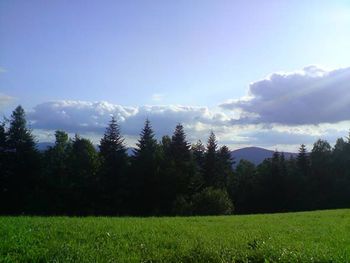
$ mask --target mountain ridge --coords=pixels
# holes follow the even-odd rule
[[[273,156],[274,151],[259,147],[252,146],[250,147],[246,147],[231,151],[231,156],[235,162],[234,166],[236,166],[239,162],[239,161],[243,159],[251,162],[256,165],[262,163],[265,159],[270,158]],[[297,153],[288,152],[284,152],[282,151],[279,153],[283,153],[286,159],[288,159],[293,156],[293,157],[297,157]]]
[[[252,147],[246,147],[230,151],[232,157],[234,161],[234,166],[236,166],[239,162],[239,161],[243,159],[251,162],[256,165],[262,163],[265,159],[270,158],[271,158],[273,154],[275,151],[270,150],[260,147],[250,146]],[[44,151],[48,148],[55,145],[53,144],[55,143],[47,142],[39,142],[41,143],[37,143],[37,149],[40,151]],[[286,159],[289,159],[291,156],[296,157],[298,153],[285,152],[281,151],[284,155]],[[133,148],[129,147],[127,148],[127,152],[128,156],[133,155]],[[99,150],[97,145],[95,150]]]

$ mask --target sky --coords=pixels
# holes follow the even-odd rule
[[[78,133],[98,143],[111,115],[116,115],[128,145],[134,145],[145,119],[149,118],[158,137],[171,133],[177,123],[182,123],[186,130],[189,141],[193,142],[198,139],[205,141],[211,129],[215,132],[221,144],[226,144],[232,149],[253,145],[281,151],[296,151],[302,142],[309,146],[320,137],[334,143],[337,137],[347,136],[350,125],[350,0],[321,1],[304,0],[236,1],[183,0],[175,1],[145,0],[133,1],[35,1],[1,0],[0,5],[0,114],[8,117],[16,105],[20,104],[25,108],[30,126],[39,141],[52,141],[54,129],[63,129],[71,134]]]

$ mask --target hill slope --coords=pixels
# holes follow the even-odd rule
[[[271,158],[273,155],[274,151],[268,150],[263,148],[255,147],[245,147],[247,148],[242,148],[231,152],[231,156],[234,158],[235,164],[236,166],[242,158],[249,161],[257,165],[264,161],[263,160],[267,158]],[[284,153],[286,159],[288,159],[292,156],[296,157],[297,153],[282,152]]]

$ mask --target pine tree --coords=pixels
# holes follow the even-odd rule
[[[171,148],[170,146],[172,156],[175,162],[179,165],[182,165],[179,163],[183,162],[187,162],[190,161],[191,156],[190,151],[190,145],[186,140],[186,136],[182,125],[178,124],[175,129],[171,142]]]
[[[133,190],[132,194],[134,198],[132,201],[135,213],[144,215],[156,213],[159,199],[159,181],[160,167],[159,148],[149,120],[147,119],[140,135],[140,139],[138,140],[137,147],[134,151],[134,154],[132,162],[132,182],[131,182]]]
[[[66,211],[68,201],[66,199],[67,187],[71,184],[71,179],[68,175],[68,168],[70,152],[72,148],[72,143],[69,138],[67,133],[63,131],[57,130],[55,133],[55,142],[54,146],[47,149],[44,154],[44,176],[45,180],[43,182],[45,186],[41,194],[45,196],[41,199],[45,201],[47,205],[48,212],[55,213],[65,213]]]
[[[308,157],[306,146],[303,144],[301,144],[297,158],[297,167],[299,171],[299,173],[303,176],[307,176],[308,172],[309,172],[309,164],[310,166],[309,159],[309,155]]]
[[[134,150],[134,154],[135,158],[147,158],[147,156],[151,156],[155,153],[157,146],[157,142],[155,138],[153,137],[155,136],[151,126],[150,121],[146,119],[144,127],[140,135],[140,140],[139,138],[137,145],[136,143],[137,148]]]
[[[216,182],[218,177],[219,177],[218,172],[218,164],[217,147],[217,143],[215,134],[211,131],[207,144],[204,163],[203,176],[207,187],[208,186],[216,186]]]
[[[122,161],[120,160],[126,157],[126,150],[124,144],[124,140],[121,135],[119,126],[116,120],[113,116],[107,128],[103,138],[101,139],[99,149],[100,147],[100,152],[101,156],[105,162],[107,162],[106,166],[113,162],[115,165],[115,161]]]
[[[30,206],[31,201],[35,198],[36,190],[36,183],[39,176],[40,161],[38,152],[36,150],[34,138],[31,132],[27,127],[27,122],[26,122],[24,109],[20,106],[18,106],[11,115],[10,124],[7,135],[7,144],[6,142],[9,170],[10,170],[9,177],[9,187],[8,191],[9,193],[10,205],[9,209],[14,213],[24,212],[28,212],[32,209]]]
[[[315,209],[321,208],[321,204],[326,205],[330,200],[330,192],[332,191],[333,185],[331,166],[331,146],[327,141],[319,139],[314,144],[310,154],[310,172],[311,176],[310,181],[311,189],[310,193],[313,200],[312,201]]]
[[[193,156],[193,157],[196,162],[197,166],[197,171],[198,169],[201,173],[204,167],[205,151],[206,150],[204,145],[203,144],[201,140],[199,140],[196,142],[197,143],[192,145],[191,149]]]
[[[190,144],[186,140],[186,136],[182,125],[178,124],[176,127],[172,137],[170,148],[171,155],[170,162],[168,166],[169,173],[172,178],[174,183],[173,188],[175,192],[171,198],[171,202],[174,203],[176,198],[180,198],[181,195],[184,198],[188,198],[192,191],[193,184],[195,180],[196,170],[196,166],[191,154],[190,148]]]
[[[24,109],[19,105],[13,112],[11,116],[9,129],[8,134],[8,140],[7,144],[8,144],[9,151],[22,153],[27,152],[35,152],[35,143],[34,138],[30,131],[27,127],[27,122],[26,122]]]
[[[99,206],[103,213],[114,214],[120,213],[124,209],[125,195],[122,185],[125,185],[125,177],[127,162],[127,158],[126,149],[124,145],[124,140],[121,135],[119,126],[115,118],[113,116],[100,142],[100,154],[102,165],[100,180],[100,197]]]
[[[6,147],[6,140],[7,138],[5,126],[5,122],[4,122],[0,124],[0,215],[2,211],[1,207],[2,208],[5,207],[5,203],[8,198],[7,198],[8,178],[7,156]]]
[[[0,153],[4,153],[6,149],[6,140],[7,134],[6,136],[5,122],[2,122],[0,125]]]
[[[227,146],[223,146],[219,148],[218,154],[219,168],[217,181],[215,182],[217,187],[222,189],[226,189],[228,185],[229,180],[232,179],[233,175],[233,170],[232,165],[233,167],[234,162],[231,156],[231,154]]]
[[[68,174],[69,180],[68,185],[69,209],[69,213],[78,215],[87,214],[92,214],[96,208],[96,204],[97,184],[96,180],[98,170],[100,165],[97,151],[91,141],[76,135],[72,142],[72,148],[68,160]]]

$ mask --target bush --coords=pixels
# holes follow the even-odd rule
[[[188,216],[192,214],[192,206],[191,202],[187,201],[185,197],[182,195],[178,195],[180,196],[177,196],[175,201],[173,205],[173,214],[178,215],[184,216]]]
[[[200,215],[225,215],[232,214],[233,210],[233,204],[228,195],[226,191],[212,188],[213,187],[208,187],[201,192],[193,196],[192,208],[193,214]]]

